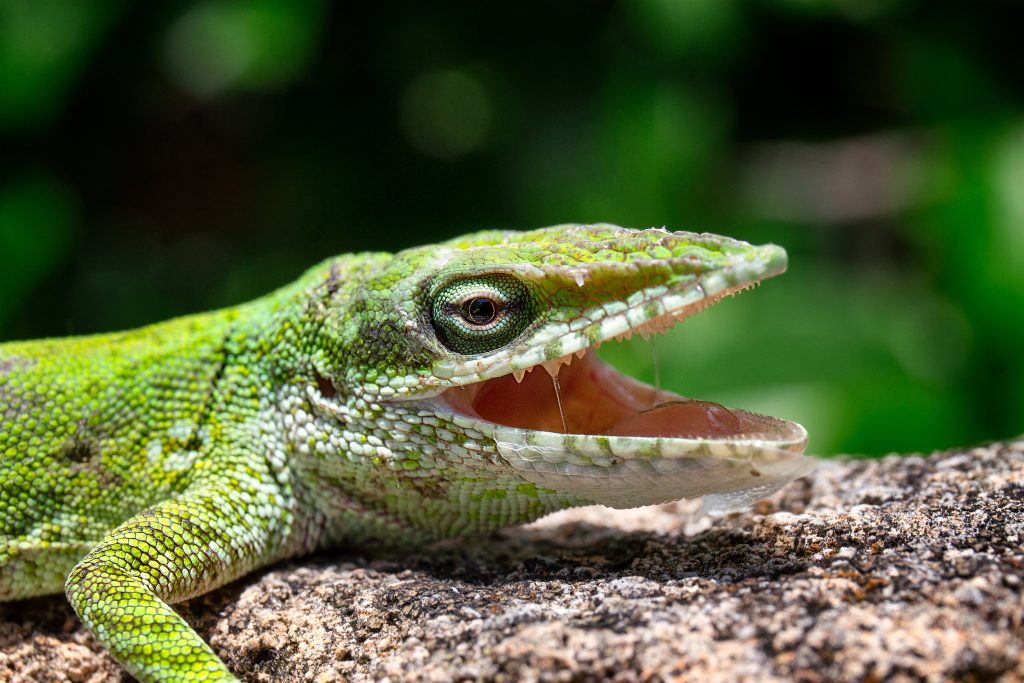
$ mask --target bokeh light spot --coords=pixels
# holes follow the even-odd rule
[[[426,74],[411,83],[403,94],[399,114],[401,126],[409,143],[419,151],[427,155],[443,159],[452,159],[464,156],[485,146],[491,133],[493,108],[488,90],[480,80],[463,70],[443,70]]]
[[[993,165],[994,189],[996,208],[994,219],[995,235],[994,253],[999,254],[1008,279],[1024,285],[1024,124],[1019,124],[1005,138],[997,148]]]
[[[13,306],[21,300],[22,296],[44,278],[61,260],[68,249],[73,230],[78,220],[78,206],[70,191],[56,177],[40,172],[28,172],[18,178],[8,181],[0,191],[0,252],[3,256],[3,266],[0,270],[0,323],[5,318]]]
[[[195,95],[206,98],[231,90],[271,90],[293,81],[305,68],[318,41],[320,20],[323,10],[321,0],[250,0],[243,3],[212,1],[195,5],[170,26],[164,43],[164,63],[170,75],[181,87]]]

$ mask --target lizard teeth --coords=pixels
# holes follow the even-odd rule
[[[552,378],[556,378],[562,365],[570,365],[573,359],[573,354],[568,354],[568,355],[555,359],[540,363]]]
[[[541,364],[548,373],[552,378],[557,377],[561,364],[557,359],[553,361],[546,361]]]
[[[512,371],[512,373],[517,383],[521,383],[527,371],[524,369],[520,369]]]

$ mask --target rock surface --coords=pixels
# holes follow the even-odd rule
[[[239,675],[251,681],[423,680],[632,681],[685,680],[912,681],[1024,681],[1024,442],[933,455],[829,464],[751,510],[709,523],[689,502],[625,512],[590,507],[561,513],[529,526],[392,560],[337,554],[282,565],[185,604],[181,610]],[[59,596],[0,606],[0,681],[130,681],[97,646]]]

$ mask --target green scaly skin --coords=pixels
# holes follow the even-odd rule
[[[463,408],[485,383],[632,333],[658,331],[713,300],[785,270],[785,251],[707,234],[570,225],[527,232],[485,232],[403,252],[339,256],[318,266],[291,285],[246,305],[114,334],[0,345],[0,602],[64,591],[83,622],[123,665],[142,681],[236,681],[206,643],[167,605],[211,590],[269,563],[329,546],[409,546],[529,521],[560,508],[595,502],[627,508],[702,494],[735,505],[763,496],[808,470],[811,461],[800,454],[807,435],[797,424],[743,412],[760,427],[728,438],[616,436],[503,426]],[[590,357],[580,363],[656,400],[680,398],[623,378]],[[576,421],[581,399],[568,391],[566,412]],[[467,319],[466,305],[483,297],[490,303]],[[493,327],[477,324],[496,310]]]

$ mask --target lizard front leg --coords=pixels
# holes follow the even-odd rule
[[[279,557],[290,513],[281,503],[282,497],[271,487],[259,488],[236,479],[218,481],[161,503],[133,517],[114,530],[73,569],[66,582],[66,594],[79,617],[121,664],[144,683],[183,683],[187,681],[237,681],[216,654],[168,604],[211,590]]]

